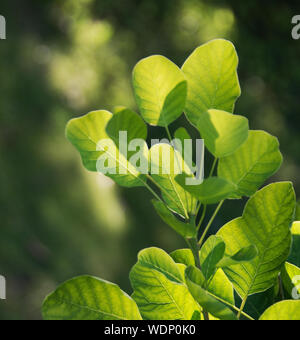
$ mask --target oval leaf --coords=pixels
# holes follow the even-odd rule
[[[214,275],[217,269],[217,265],[223,257],[225,253],[225,244],[221,237],[215,236],[211,236],[207,240],[202,247],[200,251],[200,261],[202,273],[203,273],[206,280],[207,281]]]
[[[196,301],[204,308],[204,310],[213,315],[213,316],[222,320],[236,320],[236,315],[224,304],[216,299],[211,293],[206,290],[202,288],[205,282],[205,277],[198,268],[194,267],[188,267],[185,272],[186,280],[189,290],[193,296]]]
[[[188,192],[202,203],[205,204],[214,204],[226,199],[232,195],[236,191],[236,186],[224,179],[216,177],[212,177],[204,180],[203,183],[197,186],[191,185],[186,185],[186,175],[178,175],[175,180]]]
[[[226,179],[236,184],[238,188],[234,197],[238,198],[244,196],[252,196],[267,179],[275,173],[277,172],[282,162],[282,156],[279,150],[279,144],[278,139],[263,131],[250,131],[248,139],[234,154],[220,159],[218,167],[218,176]]]
[[[149,248],[140,252],[138,256],[138,262],[133,268],[130,274],[130,279],[134,292],[133,297],[137,304],[144,319],[151,320],[190,320],[196,310],[200,311],[199,307],[196,303],[185,285],[184,279],[177,265],[167,253],[160,249],[156,248]]]
[[[185,163],[180,153],[174,149],[171,145],[162,143],[153,146],[150,150],[150,157],[149,161],[151,169],[151,176],[162,189],[162,196],[170,208],[177,213],[183,216],[187,217],[189,212],[194,212],[196,205],[196,201],[191,194],[187,192],[176,182],[175,177],[179,174],[185,172],[190,175],[192,175],[188,167]]]
[[[237,75],[238,57],[235,48],[231,42],[221,39],[216,39],[196,49],[183,65],[182,69],[188,82],[188,94],[185,112],[191,123],[197,126],[199,117],[209,109],[218,109],[233,113],[235,102],[240,95],[241,91]]]
[[[295,217],[296,221],[300,221],[300,202],[297,202],[296,209],[296,216]]]
[[[226,274],[234,285],[236,290],[242,299],[250,295],[264,291],[273,286],[281,269],[282,265],[287,259],[291,246],[291,237],[290,226],[293,218],[295,206],[295,195],[292,184],[288,182],[282,182],[269,185],[256,193],[248,202],[243,213],[243,217],[233,220],[223,227],[218,233],[226,243],[226,252],[229,256],[233,256],[237,252],[243,247],[255,245],[258,251],[258,255],[253,261],[224,268]]]
[[[142,115],[146,122],[152,125],[166,127],[178,118],[183,112],[185,105],[187,93],[187,83],[181,70],[172,62],[163,56],[155,55],[141,60],[136,66],[133,72],[133,84],[137,103]]]
[[[296,222],[294,222],[291,229],[293,241],[292,250],[289,258],[288,261],[297,266],[300,267],[300,222],[298,221]]]
[[[218,269],[213,277],[210,281],[207,287],[207,291],[224,301],[225,301],[232,305],[235,305],[233,286],[225,274],[222,269]],[[188,267],[191,266],[195,266],[195,260],[191,250],[189,249],[180,249],[171,253],[170,255],[176,263],[181,263]]]
[[[224,267],[228,267],[246,262],[249,262],[255,259],[258,255],[258,251],[256,247],[257,246],[251,245],[250,246],[242,248],[242,249],[232,256],[224,256],[224,257],[217,265],[217,267],[224,268]]]
[[[249,126],[248,123],[248,119],[242,116],[235,115],[219,110],[209,110],[203,113],[199,118],[197,126],[208,150],[217,158],[225,157],[233,153],[245,143],[248,137]]]
[[[189,249],[178,249],[171,253],[170,255],[176,263],[180,263],[185,265],[188,266],[195,266],[195,259],[191,250]]]
[[[195,225],[187,223],[182,222],[176,218],[173,214],[162,202],[153,200],[155,201],[152,201],[154,207],[158,214],[164,222],[174,229],[176,232],[185,238],[195,238],[197,233]]]
[[[142,320],[137,306],[133,299],[131,298],[116,285],[106,281],[90,276],[81,276],[66,282],[57,288],[57,290],[48,296],[44,302],[42,310],[44,320]]]
[[[120,142],[120,132],[127,132],[127,142],[130,143],[133,139],[138,139],[147,140],[147,127],[142,118],[138,114],[131,110],[126,108],[124,108],[117,111],[112,117],[106,126],[106,132],[109,137],[114,141],[117,146],[121,149],[119,144]]]
[[[283,284],[284,287],[290,298],[296,299],[300,299],[300,268],[287,262],[286,262],[281,272],[281,276]]]
[[[262,316],[261,315],[260,320],[265,321],[299,321],[300,319],[300,301],[291,300],[287,300],[278,303],[272,306],[264,312]]]
[[[113,117],[113,116],[110,112],[102,110],[103,111],[94,111],[82,117],[73,119],[67,124],[66,133],[67,137],[80,153],[84,166],[91,171],[98,171],[103,173],[114,180],[120,185],[126,187],[134,187],[143,186],[146,181],[146,176],[138,171],[135,165],[131,164],[123,153],[119,152],[118,148],[114,141],[109,136],[106,131],[106,126]],[[146,143],[144,143],[143,147],[140,151],[141,159],[143,159],[148,166],[148,149]],[[100,168],[98,163],[100,158],[103,158],[103,163],[108,163],[109,165],[104,169]],[[132,135],[130,131],[128,135]]]

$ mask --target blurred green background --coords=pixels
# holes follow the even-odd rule
[[[145,247],[158,246],[168,251],[186,246],[157,216],[150,202],[151,196],[143,189],[121,189],[104,178],[84,170],[77,152],[64,137],[65,124],[70,118],[101,108],[112,110],[115,105],[124,105],[136,109],[131,86],[131,70],[138,60],[152,54],[165,55],[181,66],[188,55],[201,44],[213,38],[227,38],[235,43],[240,59],[239,73],[243,95],[237,103],[236,112],[249,118],[251,129],[263,129],[279,137],[285,162],[274,180],[291,180],[300,195],[300,136],[299,132],[300,118],[299,96],[300,82],[300,42],[291,39],[291,18],[300,12],[299,1],[252,1],[154,0],[1,0],[0,13],[7,19],[7,39],[0,42],[0,273],[7,278],[7,301],[0,301],[0,319],[38,319],[43,298],[61,282],[73,276],[91,274],[117,283],[130,293],[128,273],[135,261],[137,252]],[[218,228],[232,218],[240,215],[244,202],[231,201],[226,203],[213,227]],[[163,137],[165,132],[157,127],[150,132],[156,136]],[[210,166],[211,159],[208,155],[206,165]],[[170,127],[173,132],[178,122]],[[187,124],[183,117],[179,123]]]

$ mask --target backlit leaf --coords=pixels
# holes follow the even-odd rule
[[[282,269],[281,274],[281,276],[284,288],[290,298],[299,298],[300,300],[300,268],[287,262],[286,262]]]
[[[249,131],[249,136],[247,141],[232,155],[220,159],[218,167],[218,176],[226,179],[237,185],[237,191],[234,197],[248,196],[252,196],[266,180],[278,170],[282,162],[282,156],[279,150],[279,142],[276,138],[263,131]]]
[[[248,202],[244,211],[243,216],[228,223],[217,234],[222,237],[226,244],[226,253],[230,256],[234,255],[242,248],[254,245],[258,251],[258,255],[253,261],[224,268],[226,274],[234,285],[239,295],[244,298],[250,295],[264,291],[273,286],[283,264],[287,260],[291,246],[291,237],[290,226],[293,218],[295,206],[295,195],[292,184],[288,182],[282,182],[269,185],[256,193]]]
[[[212,109],[202,113],[198,120],[197,126],[208,150],[216,157],[219,158],[228,156],[233,153],[243,145],[247,141],[249,127],[247,118],[238,115],[234,115],[223,111]]]
[[[187,83],[181,70],[172,62],[163,56],[155,55],[140,61],[136,66],[133,72],[133,85],[138,106],[145,121],[152,125],[166,127],[179,117],[183,112],[185,105],[187,93]]]
[[[292,250],[288,260],[291,263],[299,267],[300,267],[300,222],[298,221],[296,222],[294,222],[291,229],[293,241]]]
[[[211,278],[212,275],[214,275],[217,269],[217,264],[220,262],[223,257],[225,253],[225,244],[221,237],[215,236],[211,236],[204,244],[201,249],[200,252],[200,263],[202,272],[204,276],[207,281]]]
[[[151,176],[162,189],[162,196],[170,208],[177,213],[183,216],[187,217],[188,213],[194,211],[196,206],[196,201],[192,195],[184,190],[176,181],[175,178],[178,174],[184,172],[191,176],[192,174],[189,168],[183,160],[181,154],[168,144],[161,143],[153,146],[150,150],[150,157],[149,161],[151,168]]]
[[[44,319],[49,320],[141,320],[141,316],[134,300],[121,290],[117,285],[89,276],[82,276],[70,280],[58,287],[56,291],[51,294],[45,299],[42,310]]]
[[[133,268],[130,274],[130,279],[134,292],[133,297],[137,304],[144,319],[149,320],[190,320],[196,310],[200,311],[199,307],[189,292],[185,284],[185,281],[177,265],[169,255],[162,250],[157,248],[149,248],[140,252],[138,256],[138,262]]]
[[[118,146],[115,143],[108,135],[106,131],[106,126],[113,117],[110,112],[102,110],[92,112],[82,117],[72,119],[68,124],[66,130],[67,137],[80,153],[84,166],[91,171],[99,171],[116,181],[120,186],[131,187],[143,186],[146,181],[146,176],[139,171],[134,164],[131,164],[123,153],[119,152]],[[148,149],[145,142],[140,153],[146,164],[148,170]],[[103,158],[103,163],[107,164],[106,168],[99,167],[99,159]],[[138,116],[129,120],[132,124],[140,119]],[[129,135],[133,134],[129,130]]]
[[[204,180],[202,184],[198,185],[186,185],[186,177],[187,176],[183,175],[176,176],[176,181],[188,192],[199,201],[204,204],[214,204],[224,200],[229,197],[234,193],[236,189],[236,185],[233,184],[224,179],[216,177],[211,177]]]
[[[182,68],[188,82],[188,94],[185,112],[191,123],[197,126],[199,117],[209,109],[218,109],[233,113],[235,103],[241,92],[237,74],[238,58],[235,48],[231,42],[222,39],[218,39],[209,42],[196,49],[186,61]]]
[[[152,201],[153,204],[155,209],[163,221],[170,226],[179,234],[185,238],[192,238],[196,237],[196,233],[197,234],[195,225],[194,225],[190,223],[185,223],[181,221],[173,215],[173,214],[162,202],[158,201]]]
[[[260,319],[260,320],[265,321],[267,320],[272,321],[299,321],[300,319],[300,299],[299,301],[291,300],[287,300],[278,303],[272,306],[264,312]]]
[[[198,268],[189,266],[186,270],[185,275],[186,273],[186,280],[189,290],[193,296],[196,301],[202,306],[204,310],[213,315],[213,316],[222,320],[236,320],[236,315],[226,305],[215,298],[211,293],[206,290],[202,288],[206,281],[204,276]]]

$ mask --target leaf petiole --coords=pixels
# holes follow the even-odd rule
[[[220,202],[216,209],[207,226],[203,233],[201,238],[200,239],[198,245],[199,243],[199,247],[201,247],[206,236],[215,218],[222,206],[224,202],[224,200]]]

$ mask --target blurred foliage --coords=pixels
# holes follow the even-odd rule
[[[0,63],[1,67],[0,98],[0,273],[6,276],[8,285],[8,300],[0,303],[0,319],[27,319],[40,318],[40,308],[43,297],[59,283],[73,276],[89,273],[119,283],[124,290],[130,290],[127,274],[134,262],[138,251],[146,246],[159,246],[169,251],[185,245],[160,220],[153,210],[148,193],[142,189],[122,190],[106,179],[83,170],[76,152],[64,137],[65,123],[71,118],[99,108],[113,109],[115,105],[126,105],[136,110],[131,85],[131,69],[140,58],[153,54],[163,54],[180,65],[194,48],[210,39],[217,38],[229,38],[236,45],[240,59],[239,73],[243,91],[235,111],[250,118],[251,129],[264,129],[278,137],[285,157],[284,165],[274,180],[292,180],[299,194],[300,141],[299,126],[300,42],[291,39],[291,17],[300,12],[299,1],[247,2],[212,0],[113,0],[29,0],[20,2],[1,0],[1,14],[7,18],[7,40],[0,42]],[[216,229],[242,212],[242,203],[228,202],[215,224]],[[150,131],[154,137],[164,137],[164,131],[158,127]],[[208,154],[206,165],[210,166],[211,159]],[[197,131],[189,128],[195,137]],[[172,131],[178,126],[174,123]]]

